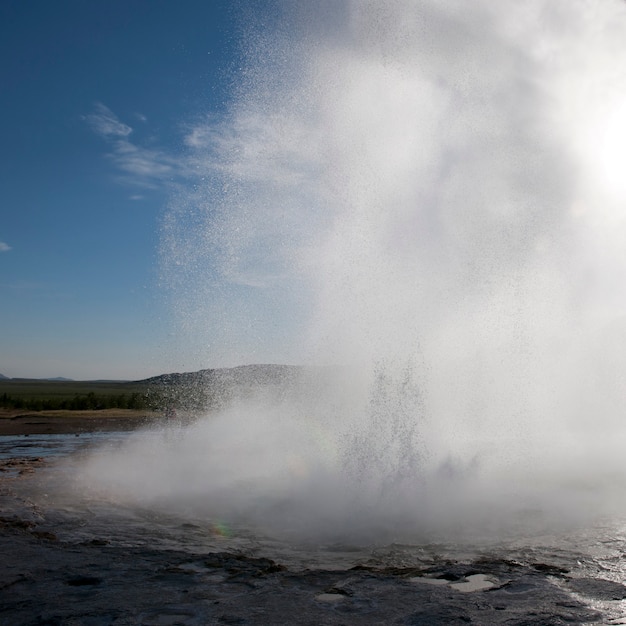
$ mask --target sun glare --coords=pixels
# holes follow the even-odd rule
[[[610,200],[620,200],[626,197],[626,96],[616,101],[603,108],[603,113],[597,121],[590,137],[591,143],[589,156],[593,175],[602,192],[608,195]]]

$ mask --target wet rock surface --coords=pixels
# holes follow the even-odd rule
[[[130,625],[163,626],[217,624],[365,624],[431,625],[478,624],[617,624],[623,615],[620,604],[626,597],[626,587],[618,581],[576,574],[559,562],[523,561],[491,555],[468,559],[435,558],[428,566],[380,566],[364,562],[343,569],[295,568],[249,550],[200,551],[172,549],[152,540],[148,526],[142,539],[134,543],[83,531],[82,540],[67,540],[59,517],[24,495],[20,484],[32,479],[32,472],[7,472],[0,480],[0,623],[10,625]],[[39,472],[43,462],[35,458],[30,467]],[[9,460],[8,464],[22,469],[29,464]]]
[[[292,572],[272,560],[225,552],[194,555],[184,552],[103,545],[97,541],[74,545],[37,535],[33,526],[16,524],[3,525],[0,546],[4,562],[0,576],[0,621],[4,624],[143,624],[147,625],[188,624],[469,624],[553,624],[602,623],[602,614],[567,592],[567,587],[599,599],[624,599],[626,589],[622,584],[595,580],[569,580],[563,588],[537,568],[501,561],[444,564],[429,571],[357,567],[344,571],[315,570]],[[448,585],[430,585],[425,579],[438,577],[446,582],[462,580],[478,570],[497,582],[488,590],[462,593]]]
[[[131,549],[90,544],[72,545],[38,537],[25,529],[15,527],[4,531],[1,540],[4,565],[0,580],[0,620],[5,624],[345,624],[553,624],[601,622],[602,615],[571,596],[533,568],[496,563],[489,569],[480,569],[505,582],[487,591],[462,594],[446,585],[441,587],[419,582],[414,570],[405,572],[361,568],[344,571],[313,571],[291,572],[268,559],[228,553],[215,553],[195,558],[187,553],[139,548]],[[452,566],[438,575],[466,575],[476,567],[470,566]],[[606,596],[606,585],[584,583],[585,591]],[[610,587],[612,600],[620,586],[614,583]],[[438,572],[423,572],[426,577]]]

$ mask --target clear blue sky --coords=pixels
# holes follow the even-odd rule
[[[356,2],[337,0],[1,0],[0,13],[0,373],[9,377],[140,378],[158,373],[251,363],[353,362],[400,357],[431,340],[434,360],[441,359],[439,334],[457,333],[464,308],[474,298],[490,311],[492,282],[498,277],[506,303],[510,287],[524,276],[542,311],[541,281],[552,266],[556,275],[550,294],[564,290],[564,308],[593,320],[623,316],[624,244],[626,112],[626,4],[607,0],[590,10],[586,1]],[[534,298],[525,296],[532,327]]]
[[[0,371],[8,377],[138,378],[180,367],[169,359],[170,313],[160,288],[158,254],[161,220],[173,184],[185,184],[178,164],[184,149],[184,124],[195,116],[222,113],[230,96],[230,87],[237,72],[239,18],[232,2],[197,0],[111,0],[102,3],[79,0],[4,0],[0,5]]]

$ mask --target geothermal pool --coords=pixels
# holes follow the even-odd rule
[[[0,516],[4,561],[0,591],[0,614],[7,623],[81,623],[194,624],[217,623],[436,624],[473,623],[484,624],[559,623],[626,624],[626,519],[604,516],[562,527],[537,519],[538,511],[499,536],[476,527],[468,534],[460,517],[437,537],[416,529],[413,538],[404,526],[396,541],[382,525],[378,534],[346,533],[344,528],[328,529],[320,536],[284,522],[289,506],[251,516],[241,508],[230,516],[210,517],[208,502],[194,508],[187,496],[174,505],[172,499],[130,500],[126,491],[114,489],[110,482],[86,486],[80,475],[94,459],[111,458],[139,442],[160,455],[184,441],[185,433],[173,429],[90,435],[3,437],[1,441]],[[448,533],[455,528],[456,540]]]
[[[210,425],[195,425],[166,451],[136,441],[121,455],[91,460],[83,473],[86,483],[115,493],[121,502],[170,502],[195,511],[200,501],[213,503],[204,513],[267,524],[297,538],[334,536],[357,542],[383,538],[507,536],[520,525],[537,533],[624,514],[626,359],[626,188],[621,171],[626,158],[626,8],[621,1],[451,1],[338,2],[314,9],[304,2],[281,3],[270,19],[247,21],[241,43],[241,71],[235,73],[225,113],[191,121],[184,141],[196,175],[172,195],[162,222],[161,272],[171,300],[178,346],[187,364],[297,363],[327,373],[306,382],[294,397],[253,398],[228,406]]]

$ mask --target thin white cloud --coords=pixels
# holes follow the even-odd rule
[[[130,140],[130,136],[133,131],[132,127],[124,123],[107,107],[101,103],[97,103],[92,113],[84,117],[95,133],[102,137],[109,144],[111,149],[107,156],[121,173],[119,180],[124,183],[146,188],[157,188],[165,183],[183,174],[185,169],[183,162],[158,148],[146,148]],[[140,114],[135,114],[142,122],[146,122],[147,118]]]
[[[2,241],[0,241],[0,252],[7,252],[11,250],[13,248],[6,243]]]
[[[132,128],[126,124],[122,123],[112,111],[102,103],[96,103],[93,112],[85,117],[86,120],[91,126],[95,132],[105,138],[116,137],[126,137],[132,133]]]
[[[120,169],[132,175],[142,178],[157,178],[171,174],[175,166],[175,161],[168,155],[158,150],[148,149],[137,146],[130,142],[126,141],[117,141],[114,147],[114,151],[110,155]]]

